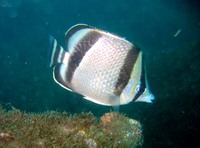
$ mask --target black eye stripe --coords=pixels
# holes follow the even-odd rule
[[[133,101],[136,101],[139,97],[140,96],[141,96],[143,92],[144,92],[146,87],[145,74],[145,70],[143,62],[143,56],[142,58],[142,69],[140,78],[140,82],[139,89],[133,99]]]

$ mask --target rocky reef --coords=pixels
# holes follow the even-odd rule
[[[66,112],[62,112],[52,111],[41,113],[30,113],[22,112],[14,108],[8,112],[1,107],[0,108],[0,147],[21,147],[19,148],[28,147],[82,147],[86,148],[109,147],[142,147],[143,142],[142,129],[141,124],[137,121],[129,118],[124,115],[114,112],[110,112],[105,114],[99,118],[95,117],[91,112],[85,113],[75,114],[73,115]]]

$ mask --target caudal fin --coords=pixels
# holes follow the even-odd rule
[[[50,35],[49,37],[50,43],[49,61],[49,65],[50,67],[55,65],[59,63],[66,63],[66,62],[68,59],[68,53],[64,50],[62,46],[59,45],[54,37]]]

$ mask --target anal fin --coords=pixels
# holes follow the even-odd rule
[[[53,72],[53,77],[56,83],[57,83],[62,87],[70,91],[72,91],[71,86],[70,88],[70,84],[67,80],[67,75],[66,77],[67,71],[67,65],[63,64],[59,64],[55,66]]]

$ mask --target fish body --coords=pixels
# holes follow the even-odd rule
[[[139,101],[150,102],[155,98],[149,90],[143,61],[142,53],[138,47],[123,38],[120,37],[84,24],[77,24],[69,29],[65,34],[66,46],[68,51],[64,50],[57,42],[53,37],[50,37],[50,47],[51,51],[50,60],[50,66],[54,66],[53,73],[53,77],[55,81],[61,86],[70,91],[73,91],[80,94],[84,96],[84,98],[98,104],[110,106],[116,106],[126,104],[132,101]]]

